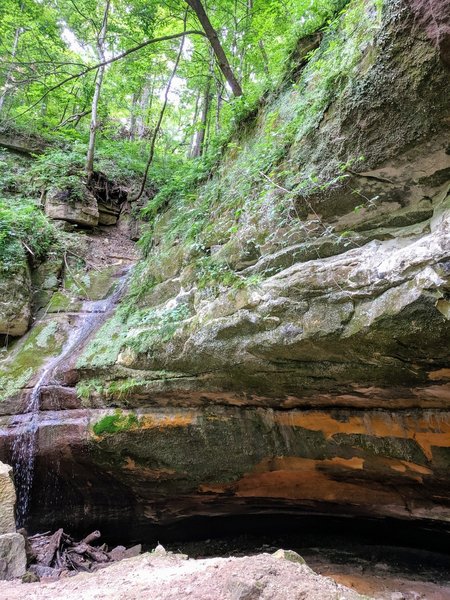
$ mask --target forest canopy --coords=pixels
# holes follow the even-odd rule
[[[126,174],[141,174],[154,162],[171,161],[174,156],[185,160],[216,153],[238,122],[255,108],[263,95],[282,83],[298,40],[327,24],[343,6],[342,0],[132,0],[3,0],[0,9],[0,130],[42,135],[52,140],[68,141],[79,162],[85,153],[88,177],[96,167],[95,149],[100,148],[100,160],[117,156]]]

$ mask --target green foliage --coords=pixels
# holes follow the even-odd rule
[[[78,397],[86,404],[94,395],[101,395],[107,402],[116,401],[122,401],[125,405],[128,398],[135,392],[137,392],[153,381],[153,380],[134,378],[127,378],[110,381],[106,381],[103,379],[94,378],[92,379],[84,379],[77,383],[76,389]],[[163,379],[167,378],[171,373],[159,372],[154,374],[156,379],[156,377]]]
[[[212,0],[206,6],[232,67],[242,81],[245,94],[242,98],[232,99],[204,36],[190,36],[189,50],[184,54],[156,144],[156,153],[150,172],[151,187],[158,191],[139,214],[148,223],[139,244],[147,260],[138,267],[123,309],[100,330],[78,365],[104,367],[114,363],[123,347],[130,346],[145,353],[161,342],[171,340],[190,315],[187,306],[146,311],[142,301],[166,276],[156,267],[176,258],[176,268],[191,264],[200,289],[215,293],[222,287],[240,287],[259,283],[237,274],[227,260],[211,257],[211,246],[238,248],[240,240],[252,238],[258,247],[272,241],[281,229],[289,230],[283,242],[287,245],[295,228],[306,230],[312,212],[308,197],[338,184],[347,176],[338,157],[320,175],[305,167],[302,153],[308,138],[319,127],[329,106],[352,80],[363,53],[369,63],[374,32],[378,27],[382,2],[357,0],[253,0],[251,11],[247,3]],[[15,31],[26,23],[35,35],[32,41],[27,29],[18,46],[17,62],[25,58],[22,70],[12,68],[12,76],[31,79],[9,95],[0,117],[8,116],[22,132],[37,131],[52,142],[25,172],[5,175],[5,197],[19,188],[22,195],[37,197],[43,189],[70,189],[73,197],[83,198],[85,160],[89,115],[78,122],[73,117],[89,110],[93,93],[93,72],[48,92],[54,84],[96,62],[96,41],[103,5],[93,0],[80,0],[77,11],[70,0],[42,0],[42,18],[31,0],[20,5],[17,0],[6,0],[0,30],[6,40],[0,58],[11,56]],[[159,117],[166,86],[180,42],[174,40],[148,47],[141,53],[131,54],[107,67],[100,104],[95,168],[129,189],[137,186],[146,165],[151,135]],[[187,4],[181,0],[165,3],[155,0],[113,0],[105,49],[112,56],[150,37],[177,33]],[[0,234],[0,256],[8,256],[8,266],[25,259],[24,242],[35,254],[31,232],[23,227],[30,239],[11,236],[11,217],[6,236]],[[323,29],[321,47],[302,57],[299,53],[299,39]],[[199,131],[205,132],[202,157],[187,158]],[[36,256],[45,256],[47,236],[40,234]],[[9,92],[7,68],[0,76],[0,87]],[[187,28],[199,28],[195,17],[189,12]],[[205,121],[199,118],[207,98],[210,110]],[[69,43],[64,28],[69,29],[74,42]],[[35,103],[45,93],[45,104]]]
[[[153,347],[159,344],[165,344],[171,340],[184,321],[189,318],[190,312],[188,306],[181,304],[171,308],[137,310],[129,315],[126,321],[126,325],[128,330],[128,335],[125,344],[139,353],[145,353],[151,351]]]
[[[350,82],[364,50],[369,47],[380,21],[380,3],[376,3],[376,11],[370,11],[362,0],[354,0],[334,19],[336,13],[346,2],[312,3],[308,18],[302,21],[302,33],[308,34],[327,22],[326,32],[320,48],[309,55],[307,64],[293,82],[285,83],[282,93],[266,97],[262,104],[247,97],[233,101],[227,109],[233,113],[228,122],[229,128],[216,147],[213,139],[211,146],[216,153],[195,161],[178,162],[173,168],[171,177],[143,212],[152,223],[140,242],[145,255],[154,254],[153,243],[155,232],[164,245],[156,250],[160,255],[175,242],[191,249],[191,256],[200,253],[196,263],[200,288],[215,288],[219,285],[240,285],[242,281],[226,262],[221,264],[205,255],[211,244],[223,244],[242,235],[243,230],[254,226],[259,233],[259,244],[263,244],[273,232],[289,225],[289,230],[306,227],[302,219],[315,212],[307,198],[339,185],[348,177],[346,169],[362,158],[351,157],[344,163],[340,161],[330,162],[327,171],[320,174],[301,170],[299,154],[304,147],[306,137],[318,127],[326,110]]]
[[[76,386],[77,396],[79,398],[83,401],[88,401],[94,393],[100,394],[104,391],[105,385],[103,381],[99,379],[88,379],[79,381]]]
[[[13,273],[22,268],[26,259],[26,253],[31,254],[31,258],[37,262],[44,260],[50,250],[56,247],[58,240],[58,234],[56,229],[49,221],[33,201],[23,198],[0,198],[0,273]]]
[[[233,287],[238,288],[244,286],[245,279],[236,274],[226,262],[222,261],[217,261],[208,256],[204,256],[196,261],[196,280],[199,289],[208,289],[216,293],[220,287]]]
[[[62,147],[50,148],[44,153],[38,156],[33,164],[27,171],[27,179],[29,183],[23,182],[30,192],[35,194],[42,189],[63,189],[71,190],[73,199],[82,199],[85,187],[85,163],[86,145],[80,140],[69,144],[65,142]],[[123,141],[107,140],[101,139],[97,151],[97,170],[106,173],[109,179],[117,183],[126,185],[131,180],[141,175],[145,166],[145,145]]]
[[[78,359],[76,366],[79,368],[87,368],[104,367],[113,365],[116,361],[123,344],[125,336],[122,319],[116,314],[104,324],[97,333],[95,337],[91,340],[82,354]]]
[[[113,415],[108,415],[104,417],[99,421],[93,425],[93,432],[98,436],[107,435],[138,428],[140,423],[139,418],[133,413],[124,413],[118,409]]]

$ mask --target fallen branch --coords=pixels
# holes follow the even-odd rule
[[[91,544],[101,537],[100,532],[96,530],[88,535],[82,540],[78,542],[60,528],[54,533],[37,534],[28,538],[26,532],[22,530],[22,534],[31,548],[30,556],[32,557],[30,570],[40,577],[59,577],[71,571],[80,571],[89,572],[105,566],[109,563],[116,562],[140,554],[141,550],[140,544],[128,549],[122,546],[118,546],[109,551],[107,545],[95,546]]]

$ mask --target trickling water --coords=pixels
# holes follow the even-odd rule
[[[55,357],[43,370],[31,393],[24,412],[29,417],[21,422],[19,433],[15,436],[12,446],[12,461],[17,493],[17,527],[25,526],[29,511],[33,479],[39,421],[40,401],[42,388],[50,383],[56,383],[52,380],[56,375],[57,368],[65,358],[84,343],[92,332],[100,326],[111,309],[118,301],[122,295],[131,270],[127,270],[126,274],[121,277],[112,294],[105,299],[97,301],[84,301],[79,325],[72,330],[59,356]]]

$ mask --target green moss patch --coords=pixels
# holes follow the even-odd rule
[[[93,425],[93,432],[98,436],[113,434],[123,431],[138,428],[140,423],[139,418],[133,413],[124,413],[119,410],[112,415],[107,415]]]
[[[4,364],[3,375],[0,371],[0,401],[4,401],[19,391],[43,365],[47,359],[56,356],[60,354],[65,339],[65,335],[61,332],[58,323],[54,321],[40,323],[34,327],[25,339],[18,342],[12,350],[10,355],[6,360]]]
[[[190,314],[189,308],[183,304],[171,308],[153,309],[135,309],[126,305],[106,322],[86,348],[77,361],[77,368],[107,367],[116,363],[119,354],[123,348],[128,347],[132,348],[139,353],[149,352],[159,344],[169,342],[174,336],[185,320],[189,318]]]
[[[50,302],[46,310],[47,313],[52,313],[65,312],[69,310],[73,311],[77,311],[81,309],[82,303],[76,301],[72,298],[62,292],[58,291],[53,294],[51,298]]]

